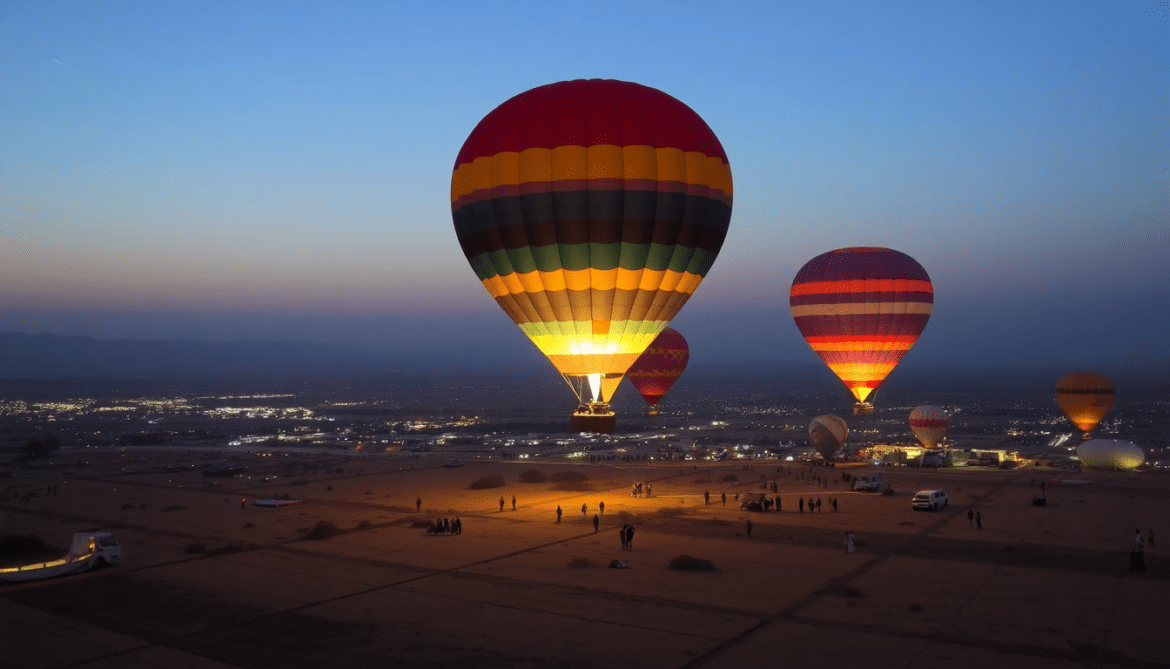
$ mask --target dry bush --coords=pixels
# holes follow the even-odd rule
[[[343,533],[335,524],[329,521],[319,521],[315,526],[304,535],[303,539],[310,540],[318,540],[327,539]]]
[[[502,476],[493,474],[483,477],[473,482],[467,487],[472,490],[481,490],[502,487],[506,485],[505,480]]]
[[[680,555],[671,559],[667,567],[676,570],[707,571],[718,571],[713,562],[709,560],[695,557],[688,555]]]
[[[542,483],[548,480],[548,477],[543,473],[537,470],[527,470],[519,475],[519,481],[525,483]]]

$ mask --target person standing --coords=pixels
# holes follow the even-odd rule
[[[417,497],[419,498],[416,498],[416,512],[419,512],[421,509],[421,497]]]
[[[752,529],[753,525],[751,520],[747,518],[745,526],[747,537],[750,539],[752,536]]]
[[[803,513],[804,509],[804,501],[803,497],[799,497],[798,500],[799,513]]]
[[[837,500],[834,496],[832,499],[831,497],[831,507],[833,512],[837,512],[838,507]]]
[[[781,512],[781,498],[779,494],[778,493],[775,497],[775,505],[777,513]]]
[[[628,525],[626,531],[626,543],[627,549],[632,550],[632,539],[634,535],[635,528],[631,525]]]
[[[454,521],[454,530],[455,534],[461,534],[462,530],[462,525],[460,517],[456,517]]]
[[[599,511],[603,516],[605,507],[604,501],[600,501],[599,504]]]
[[[976,526],[977,530],[982,530],[982,517],[981,512],[976,512],[975,516]]]
[[[514,495],[511,498],[511,506],[513,511],[517,510],[516,509],[516,499]]]
[[[619,530],[619,536],[621,544],[621,547],[624,551],[627,547],[626,540],[626,531],[629,524],[624,524]]]
[[[595,533],[597,533],[599,528],[599,515],[595,514],[593,518],[593,524]]]
[[[502,512],[505,504],[505,500],[503,496],[499,499],[499,511]]]
[[[721,494],[721,499],[723,507],[727,505],[726,504],[727,497],[725,492]]]
[[[709,490],[704,492],[704,495],[705,505],[709,504],[710,493]]]
[[[1131,571],[1145,572],[1144,549],[1144,541],[1139,529],[1135,528],[1135,533],[1133,549],[1131,552]]]
[[[974,525],[974,511],[970,508],[967,513],[967,515],[969,522],[969,524],[973,529]]]
[[[854,552],[854,539],[852,531],[845,531],[845,544],[846,552],[850,553]]]
[[[587,504],[583,503],[581,507],[581,509],[583,517],[587,515]]]
[[[559,523],[561,522],[562,513],[563,513],[562,507],[559,504],[556,509],[556,514],[557,518],[556,522]]]

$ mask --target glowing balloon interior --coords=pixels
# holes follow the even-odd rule
[[[1113,406],[1115,398],[1115,388],[1113,382],[1106,376],[1096,373],[1083,371],[1070,373],[1064,376],[1057,382],[1055,392],[1058,405],[1074,425],[1083,432],[1083,436],[1086,440]]]
[[[853,394],[856,400],[855,414],[873,413],[872,394],[915,343],[928,321],[933,303],[933,287],[925,270],[910,256],[892,249],[860,247],[834,250],[813,258],[796,275],[790,291],[790,308],[797,326],[806,341]]]
[[[809,427],[810,439],[815,450],[827,460],[831,459],[842,450],[848,437],[848,426],[842,418],[834,415],[821,415],[812,420]]]
[[[623,375],[692,295],[712,265],[724,241],[731,215],[732,177],[726,154],[708,125],[686,105],[661,91],[637,84],[611,80],[576,80],[540,86],[507,100],[481,120],[465,142],[456,159],[451,186],[452,215],[461,248],[480,281],[503,310],[550,360],[579,398],[578,412],[587,417],[612,415],[607,406]]]

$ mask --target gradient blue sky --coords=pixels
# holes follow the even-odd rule
[[[1152,2],[660,2],[419,2],[62,2],[6,1],[0,11],[0,330],[84,334],[101,338],[296,339],[346,342],[377,350],[436,352],[451,347],[529,355],[534,350],[478,283],[458,248],[450,216],[449,183],[455,154],[479,118],[506,99],[533,86],[573,78],[618,78],[657,87],[693,107],[720,137],[731,161],[736,191],[731,229],[719,261],[674,325],[691,340],[696,360],[817,359],[803,344],[788,313],[787,291],[799,266],[818,253],[845,246],[886,245],[917,257],[936,283],[936,310],[908,365],[955,360],[991,365],[1029,359],[1076,366],[1170,368],[1170,225],[1167,220],[1170,78],[1166,3]]]

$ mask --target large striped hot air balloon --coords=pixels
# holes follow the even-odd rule
[[[912,410],[909,417],[909,423],[915,435],[926,448],[935,448],[942,442],[945,437],[948,425],[948,417],[945,411],[939,407],[930,405],[921,405]]]
[[[860,247],[834,250],[818,256],[803,266],[793,281],[790,293],[790,306],[796,324],[806,341],[855,396],[855,414],[873,413],[872,394],[918,339],[929,318],[933,302],[933,288],[928,275],[919,263],[906,254],[886,248]]]
[[[579,398],[572,426],[583,431],[611,431],[615,420],[608,401],[624,374],[691,296],[709,270],[724,241],[731,215],[732,179],[726,153],[706,123],[687,106],[661,91],[637,84],[611,80],[575,80],[538,87],[511,98],[484,117],[468,137],[456,159],[451,189],[453,218],[459,242],[476,275],[504,311],[550,360]]]
[[[1115,399],[1115,388],[1113,382],[1107,377],[1097,373],[1080,371],[1067,374],[1057,382],[1055,390],[1057,403],[1066,415],[1083,433],[1083,438],[1088,439],[1091,433],[1112,407]]]
[[[628,370],[627,377],[650,407],[647,415],[658,415],[657,407],[663,396],[667,393],[684,371],[689,360],[689,347],[684,337],[674,329],[667,327],[661,332]]]

